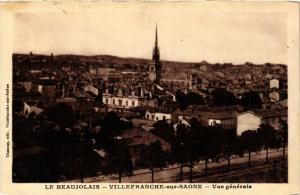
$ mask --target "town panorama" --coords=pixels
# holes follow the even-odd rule
[[[77,55],[56,55],[55,51],[47,55],[33,53],[13,55],[13,182],[127,182],[137,183],[196,182],[283,183],[287,182],[287,66],[283,64],[275,64],[268,62],[264,64],[254,64],[248,61],[243,64],[219,63],[214,64],[204,61],[191,63],[167,61],[160,56],[158,28],[154,32],[154,45],[152,55],[152,60],[135,58],[123,58],[106,55],[87,56]]]

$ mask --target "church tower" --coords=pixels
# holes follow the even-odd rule
[[[158,38],[157,27],[156,25],[155,38],[155,44],[153,50],[152,61],[149,66],[149,74],[148,72],[149,78],[150,80],[155,82],[159,82],[159,81],[161,77],[161,71],[160,54],[158,44]]]

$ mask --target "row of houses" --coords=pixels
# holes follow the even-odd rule
[[[181,111],[178,109],[175,111],[162,111],[162,109],[157,110],[153,109],[148,109],[145,113],[144,119],[152,121],[165,121],[171,123],[183,123],[189,125],[190,120],[194,118],[195,119],[201,122],[202,125],[207,126],[219,126],[223,128],[227,128],[236,129],[237,135],[241,135],[244,131],[251,130],[256,130],[262,124],[268,124],[272,126],[277,130],[280,126],[280,121],[287,121],[287,108],[283,106],[278,107],[269,109],[256,109],[250,110],[243,112],[238,112],[237,110],[215,111],[201,111],[197,110],[191,111]]]

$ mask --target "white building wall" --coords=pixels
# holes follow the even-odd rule
[[[156,121],[167,120],[171,120],[171,114],[167,113],[163,113],[157,112],[152,113],[148,111],[146,111],[145,116],[145,118],[151,120]]]
[[[273,92],[269,94],[270,101],[273,102],[278,102],[280,100],[280,96],[278,92]]]
[[[271,80],[270,81],[270,89],[275,88],[279,89],[279,80],[277,79],[273,79]]]
[[[155,121],[166,120],[170,120],[171,118],[171,114],[163,113],[155,113],[154,121],[155,119]]]
[[[125,97],[109,96],[103,96],[103,103],[112,107],[120,107],[127,108],[138,107],[140,102],[138,98],[129,97]]]
[[[211,126],[215,126],[217,124],[221,124],[221,120],[217,119],[208,119],[208,125]]]
[[[38,115],[44,110],[35,106],[31,106],[29,105],[25,102],[24,101],[24,106],[23,113],[25,117],[26,115],[26,117],[31,113],[36,113],[34,114]]]
[[[39,93],[43,93],[43,86],[42,85],[38,85],[38,91]]]
[[[243,113],[237,116],[237,135],[241,135],[244,131],[251,130],[256,130],[261,124],[261,118],[254,114],[249,112],[245,112],[247,113]]]
[[[85,87],[84,90],[87,91],[91,92],[95,95],[98,95],[98,89],[95,87],[91,85],[89,85]]]

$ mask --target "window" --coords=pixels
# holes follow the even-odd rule
[[[126,101],[126,106],[128,106],[128,101]]]
[[[119,104],[119,106],[122,106],[122,100],[118,100]]]
[[[105,99],[105,103],[108,104],[108,99]]]
[[[146,117],[146,118],[150,119],[150,115],[148,113]]]
[[[166,116],[163,116],[163,120],[166,120]]]
[[[158,117],[156,117],[156,120],[158,120]]]
[[[154,120],[154,115],[151,116],[152,120]]]
[[[136,106],[135,105],[135,102],[133,100],[132,102],[132,107]]]
[[[115,99],[113,99],[113,105],[115,105]]]

